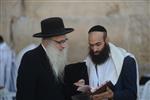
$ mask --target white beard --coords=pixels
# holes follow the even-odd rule
[[[46,48],[46,52],[49,59],[50,63],[52,66],[52,68],[55,73],[56,77],[62,78],[63,76],[63,74],[64,68],[67,62],[67,48],[64,48],[63,51],[58,51],[60,50],[56,48],[53,44],[49,44]]]

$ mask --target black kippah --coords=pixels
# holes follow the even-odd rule
[[[107,30],[102,26],[100,25],[96,25],[92,27],[88,32],[88,33],[96,31],[103,32],[107,33]]]

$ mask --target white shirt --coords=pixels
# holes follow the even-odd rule
[[[97,66],[97,70],[96,72],[95,64],[91,61],[90,57],[87,57],[86,62],[87,69],[88,71],[89,79],[89,83],[90,87],[94,88],[93,89],[98,87],[99,86],[100,86],[106,82],[106,81],[110,81],[114,84],[115,84],[116,76],[117,78],[117,73],[115,69],[115,66],[113,62],[111,57],[109,57],[105,63],[98,65]]]

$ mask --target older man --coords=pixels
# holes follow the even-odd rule
[[[72,32],[74,28],[66,28],[65,29],[64,24],[62,19],[58,17],[51,17],[53,18],[48,18],[41,21],[41,28],[42,32],[34,34],[33,36],[38,38],[42,38],[42,43],[36,48],[25,53],[23,57],[19,68],[17,82],[17,90],[16,99],[19,100],[64,100],[62,79],[63,70],[66,63],[67,39],[66,34]]]
[[[85,61],[79,63],[73,64],[68,65],[65,69],[65,74],[64,81],[66,85],[66,89],[67,93],[66,97],[71,98],[71,96],[79,93],[82,92],[86,93],[90,91],[90,92],[94,92],[96,90],[100,87],[104,85],[107,81],[111,81],[114,86],[107,87],[105,91],[101,93],[93,94],[91,96],[93,100],[106,100],[110,99],[117,100],[136,100],[138,97],[138,74],[136,61],[133,55],[129,53],[123,49],[116,46],[108,41],[107,36],[107,31],[103,26],[97,25],[91,28],[88,33],[89,33],[89,39],[88,37],[89,43],[89,54]]]

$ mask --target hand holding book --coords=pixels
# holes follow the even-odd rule
[[[106,91],[108,86],[112,91],[114,90],[114,86],[111,81],[107,81],[106,83],[99,87],[94,91],[91,91],[91,87],[89,85],[85,85],[85,81],[82,79],[77,82],[73,84],[77,86],[78,86],[77,92],[78,91],[85,93],[88,93],[89,95],[93,95],[101,93]]]
[[[94,95],[105,92],[107,91],[107,87],[108,87],[113,91],[114,90],[114,86],[111,81],[107,81],[104,85],[100,86],[97,90],[96,88],[96,91],[90,93],[90,95]]]
[[[85,83],[83,79],[82,79],[77,82],[73,84],[79,87],[78,88],[77,91],[80,91],[82,93],[77,95],[72,96],[72,99],[75,100],[83,100],[84,97],[84,100],[91,100],[91,96],[93,100],[98,100],[93,98],[105,98],[106,97],[111,98],[112,96],[111,95],[107,93],[109,89],[113,94],[112,90],[113,91],[114,90],[114,86],[111,81],[108,81],[103,85],[99,87],[94,91],[91,91],[91,87],[89,85],[85,85]],[[101,96],[102,95],[104,96]]]

